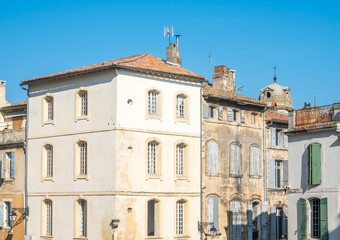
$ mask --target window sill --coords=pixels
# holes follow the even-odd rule
[[[41,235],[40,238],[43,239],[53,239],[53,236],[45,235]]]
[[[53,177],[43,177],[42,180],[42,182],[47,181],[49,181],[54,182],[54,181]]]
[[[9,183],[14,181],[14,179],[9,178],[5,178],[4,180],[3,178],[3,182],[5,182]]]
[[[80,116],[76,117],[76,118],[75,122],[83,120],[85,120],[89,121],[89,116]]]
[[[211,174],[208,173],[204,174],[208,177],[220,177],[220,173],[215,174]]]
[[[249,175],[250,178],[259,179],[263,178],[262,177],[261,175]]]
[[[144,240],[153,239],[155,240],[160,239],[164,239],[162,237],[154,236],[149,236],[143,239],[146,239]]]
[[[175,178],[175,182],[178,181],[188,181],[189,183],[188,177],[186,176],[176,176]]]
[[[175,121],[177,123],[185,123],[189,124],[189,119],[185,118],[176,118]]]
[[[89,238],[85,237],[74,237],[73,240],[86,240]]]
[[[243,178],[243,174],[230,174],[230,177],[237,178]]]
[[[161,180],[161,176],[159,175],[147,175],[147,176],[146,180],[151,179],[157,179]]]
[[[88,175],[77,175],[74,180],[88,180]]]
[[[152,119],[157,120],[161,120],[161,116],[159,114],[155,115],[153,115],[147,114],[146,119]]]
[[[43,123],[43,127],[45,125],[55,125],[55,124],[54,120],[47,120],[49,121],[44,121]]]
[[[190,236],[186,235],[182,235],[184,236],[175,236],[174,239],[190,239]]]

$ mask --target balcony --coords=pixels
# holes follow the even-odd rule
[[[334,113],[334,107],[333,105],[329,105],[327,106],[317,107],[305,108],[298,110],[296,110],[295,115],[295,127],[297,127],[309,125],[322,124],[331,123],[335,120],[333,119]]]
[[[14,129],[5,129],[1,131],[0,132],[0,147],[3,148],[8,146],[9,148],[9,145],[20,145],[24,143],[25,141],[25,128],[16,128]]]

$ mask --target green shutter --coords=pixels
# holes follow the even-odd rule
[[[321,184],[321,145],[317,143],[312,143],[314,144],[310,144],[308,149],[309,155],[309,183],[310,185],[314,185]]]
[[[307,237],[307,203],[305,199],[300,198],[299,201],[299,233],[300,239],[306,239]]]
[[[324,199],[320,199],[320,216],[321,234],[321,240],[328,240],[328,211],[327,202],[327,198],[322,198]]]

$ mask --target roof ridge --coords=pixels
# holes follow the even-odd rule
[[[120,64],[124,64],[133,62],[138,61],[148,56],[149,55],[151,54],[148,53],[144,53],[144,56],[142,56],[136,59],[124,62],[118,63],[118,66]],[[141,55],[143,55],[142,53]]]

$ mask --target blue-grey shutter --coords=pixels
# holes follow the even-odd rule
[[[218,172],[218,145],[216,142],[212,141],[211,140],[208,144],[208,173],[211,174],[217,174]]]
[[[287,234],[287,219],[286,212],[286,208],[287,207],[283,206],[283,212],[282,227],[282,233],[285,237]]]
[[[0,202],[0,226],[2,229],[3,225],[3,219],[4,221],[3,214],[3,206],[4,202]]]
[[[1,167],[1,179],[5,179],[6,175],[6,153],[4,152],[2,152]]]
[[[263,202],[262,205],[261,222],[261,227],[262,239],[264,240],[268,239],[268,202]]]
[[[282,131],[278,130],[280,131],[277,131],[277,133],[278,145],[277,146],[281,147],[281,135]]]
[[[11,214],[12,210],[12,202],[8,202],[8,206],[9,204],[8,209],[8,214]],[[13,226],[12,225],[10,218],[8,218],[9,226]]]
[[[219,120],[223,120],[223,108],[224,107],[220,106],[218,108],[218,118]]]
[[[270,226],[271,227],[270,232],[270,239],[273,240],[277,240],[276,235],[277,234],[276,231],[276,207],[271,207],[270,220],[271,221]]]
[[[205,119],[209,118],[209,105],[207,104],[203,104],[203,118]]]
[[[284,160],[283,163],[283,186],[287,186],[289,185],[288,180],[288,160]]]
[[[241,123],[245,123],[245,110],[241,110]]]
[[[233,144],[235,145],[232,145],[231,154],[231,174],[237,174],[237,166],[236,168],[237,162],[237,145]]]
[[[284,147],[287,148],[288,148],[288,137],[285,133],[289,131],[286,129],[284,129]]]
[[[275,160],[270,160],[270,188],[275,188]]]
[[[271,136],[272,142],[272,146],[277,146],[276,143],[276,128],[273,127],[271,130]]]
[[[252,216],[252,202],[248,202],[247,211],[247,222],[248,236],[248,240],[253,240],[253,233],[252,229],[253,231]]]
[[[228,107],[227,110],[227,120],[230,122],[232,122],[234,117],[233,118],[233,114],[234,114],[232,109]]]
[[[219,202],[217,197],[213,197],[213,218],[214,226],[216,229],[219,234]]]
[[[15,178],[15,152],[11,152],[10,168],[10,178],[13,179]]]

